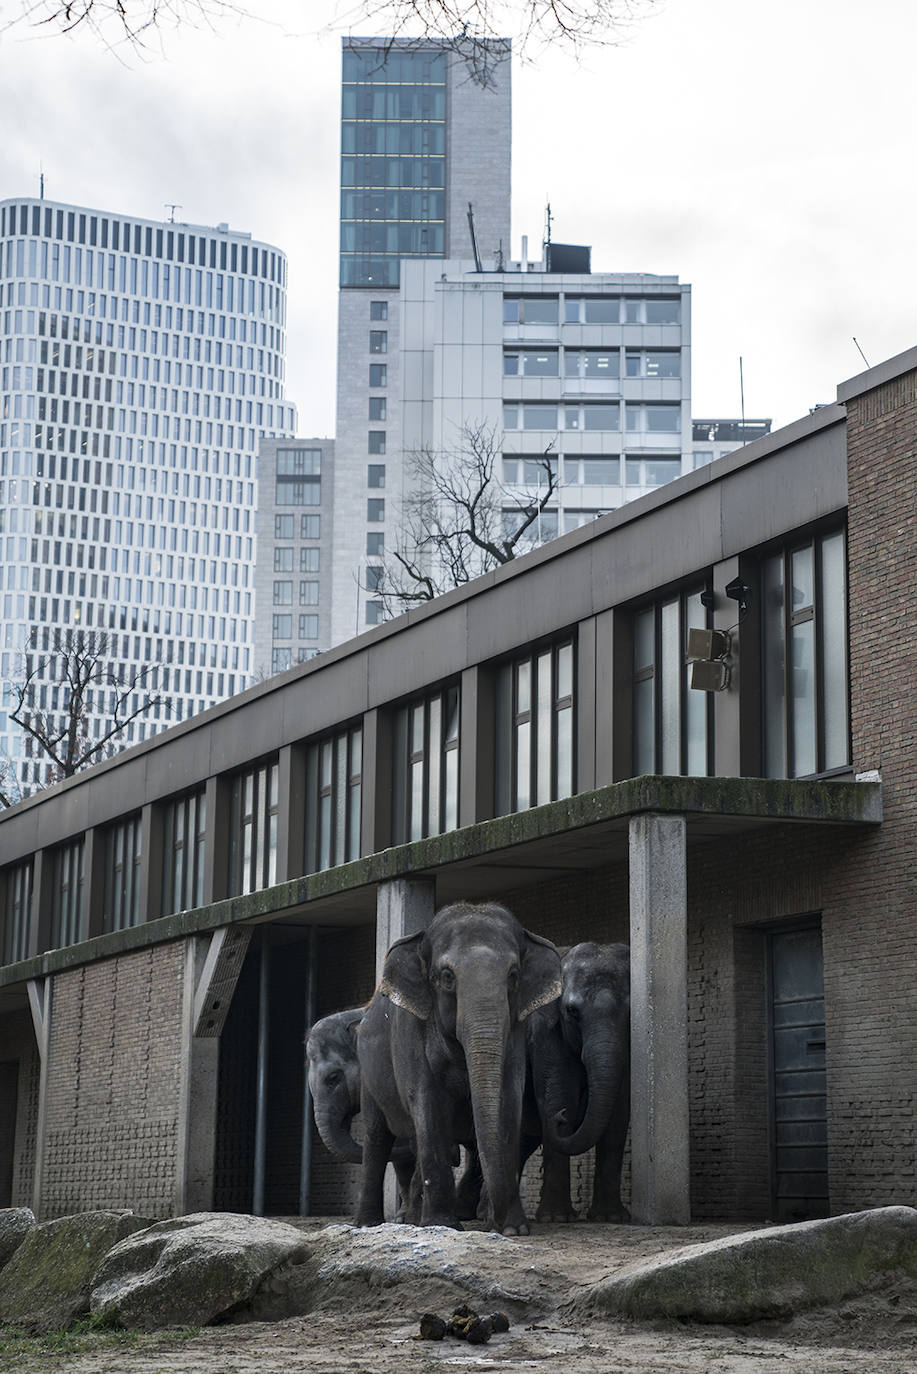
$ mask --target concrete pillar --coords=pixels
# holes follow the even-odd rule
[[[377,892],[376,937],[376,979],[381,978],[386,954],[391,944],[396,940],[424,929],[428,926],[435,912],[435,881],[427,878],[411,879],[399,878],[380,883]]]
[[[631,1210],[634,1220],[646,1224],[687,1224],[690,1219],[690,1162],[687,1029],[687,942],[686,827],[684,817],[649,814],[630,818],[631,1027],[631,1178]]]

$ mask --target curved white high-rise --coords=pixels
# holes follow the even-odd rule
[[[0,688],[0,751],[22,793],[55,779],[54,771],[9,719],[9,684],[22,677],[27,651],[34,665],[59,634],[81,629],[103,637],[108,657],[125,678],[144,665],[155,665],[155,693],[164,700],[130,726],[117,745],[137,741],[242,689],[253,668],[256,464],[260,439],[295,433],[295,408],[284,399],[287,262],[283,252],[246,234],[32,199],[0,202]],[[41,708],[58,716],[64,705],[61,686],[50,669],[40,686]],[[108,704],[100,700],[89,730],[101,735]]]

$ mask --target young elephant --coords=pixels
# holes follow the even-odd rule
[[[323,1142],[336,1158],[349,1163],[362,1163],[364,1149],[353,1136],[351,1129],[354,1117],[360,1112],[361,1084],[357,1048],[357,1033],[365,1013],[364,1006],[327,1015],[313,1025],[306,1038],[306,1058],[308,1066],[308,1079],[316,1125]],[[393,1147],[391,1159],[398,1179],[403,1208],[407,1205],[414,1166],[413,1150],[403,1142]]]
[[[544,1144],[544,1185],[537,1215],[542,1220],[566,1220],[572,1216],[569,1181],[569,1157],[596,1147],[592,1202],[587,1215],[592,1221],[627,1221],[630,1217],[620,1198],[621,1169],[630,1113],[630,951],[627,945],[586,942],[569,948],[562,960],[563,986],[558,1020],[541,1015],[533,1017],[528,1028],[528,1047],[532,1082],[541,1120]]]
[[[440,909],[427,930],[395,942],[387,954],[381,983],[367,1011],[359,1036],[358,1053],[363,1078],[364,1174],[356,1225],[376,1225],[382,1221],[382,1180],[393,1138],[403,1136],[415,1140],[422,1193],[421,1224],[458,1227],[452,1165],[455,1144],[476,1144],[495,1228],[512,1235],[529,1231],[519,1196],[519,1142],[525,1067],[525,1020],[538,1008],[554,1001],[561,994],[560,961],[555,946],[525,931],[508,910],[498,905],[459,903]]]

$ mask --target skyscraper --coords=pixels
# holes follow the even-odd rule
[[[17,679],[27,647],[39,655],[53,644],[55,633],[82,629],[105,637],[111,658],[125,668],[154,663],[163,704],[135,723],[119,744],[137,740],[243,688],[251,671],[257,449],[261,437],[295,432],[294,408],[285,401],[286,258],[277,248],[228,229],[160,222],[41,200],[9,200],[0,206],[0,683]],[[9,694],[0,703],[0,757],[11,757],[19,786],[26,791],[49,780],[48,765],[8,719]],[[50,676],[40,684],[43,707],[53,715],[65,707],[61,686]]]
[[[402,369],[411,365],[400,349],[400,266],[401,259],[473,257],[475,252],[495,260],[510,252],[510,44],[494,42],[485,81],[478,62],[464,59],[461,51],[434,41],[350,38],[344,41],[341,143],[341,233],[336,436],[335,440],[332,643],[365,629],[375,567],[394,534],[403,475],[401,417]]]

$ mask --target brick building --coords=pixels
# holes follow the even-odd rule
[[[332,1165],[303,1122],[302,1034],[309,1019],[368,996],[387,942],[457,896],[502,898],[532,930],[556,940],[630,938],[633,980],[630,1199],[636,1219],[790,1218],[914,1200],[917,999],[912,976],[917,888],[910,846],[917,818],[912,694],[917,654],[917,348],[840,385],[837,401],[440,599],[293,669],[0,814],[0,1203],[33,1204],[43,1217],[90,1206],[130,1206],[158,1216],[208,1206],[275,1213],[347,1211],[353,1171]]]

